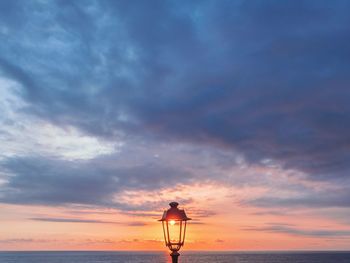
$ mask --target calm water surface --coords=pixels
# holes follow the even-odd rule
[[[222,252],[183,252],[180,257],[179,263],[203,263],[207,262],[214,263],[350,263],[350,252]],[[170,263],[168,254],[157,252],[152,252],[148,253],[144,252],[0,252],[0,263]]]

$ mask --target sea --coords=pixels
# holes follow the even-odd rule
[[[47,251],[43,252],[39,251],[31,252],[0,252],[0,263],[171,263],[170,255],[160,252],[122,252],[100,251],[96,252],[92,251],[87,252],[77,251]],[[179,263],[258,263],[350,263],[350,252],[329,252],[310,251],[306,252],[185,252],[180,254]]]
[[[84,251],[62,251],[42,252],[37,251],[33,252],[0,252],[0,263],[172,263],[169,254],[160,252],[115,252],[108,251],[104,252]],[[310,251],[306,252],[182,252],[179,258],[179,263],[269,263],[350,263],[350,252],[327,252]]]

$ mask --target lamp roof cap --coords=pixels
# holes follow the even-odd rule
[[[171,202],[170,204],[169,202],[170,207],[168,210],[164,211],[162,218],[158,221],[168,221],[172,220],[179,221],[187,221],[192,219],[188,217],[187,216],[184,210],[178,208],[179,203],[175,202]]]

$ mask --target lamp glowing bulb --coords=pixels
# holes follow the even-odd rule
[[[169,221],[170,225],[174,226],[176,222],[174,221],[176,220],[171,220]]]

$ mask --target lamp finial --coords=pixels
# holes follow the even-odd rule
[[[171,202],[170,204],[169,202],[170,207],[175,208],[177,208],[179,204],[180,203],[175,202]]]

